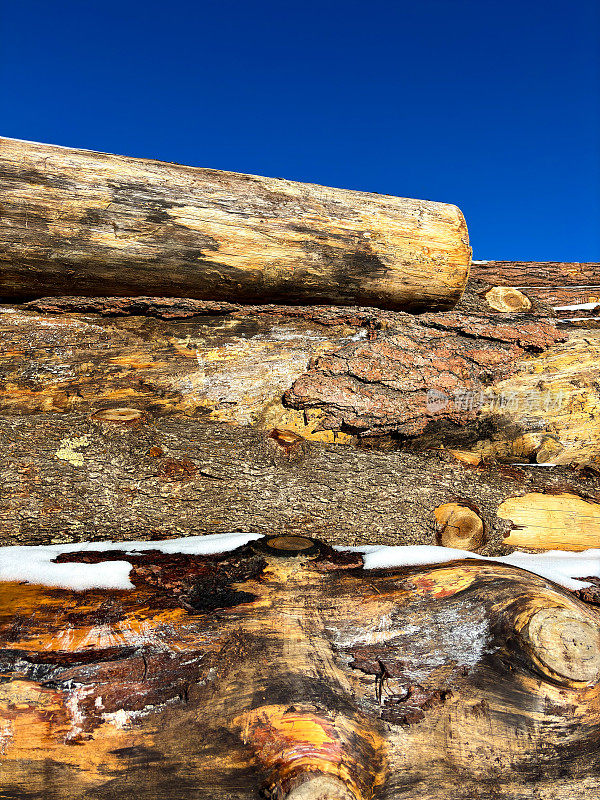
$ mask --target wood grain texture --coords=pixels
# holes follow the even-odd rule
[[[528,296],[536,298],[552,306],[570,305],[572,304],[576,305],[592,303],[600,305],[600,285],[592,286],[557,286],[551,287],[534,287],[523,290]]]
[[[0,757],[4,797],[32,800],[115,800],[131,793],[151,799],[256,800],[260,797],[318,800],[325,786],[329,800],[472,800],[590,800],[600,790],[600,616],[553,583],[513,567],[469,560],[436,566],[363,571],[359,556],[336,553],[321,545],[312,555],[270,554],[249,545],[232,552],[209,557],[141,552],[131,556],[133,590],[75,592],[30,585],[2,584],[0,715],[3,747]],[[63,553],[62,562],[122,559],[122,553]]]
[[[303,440],[297,436],[220,424],[204,424],[185,416],[152,417],[148,414],[133,424],[98,420],[92,414],[46,414],[0,417],[0,544],[33,544],[116,538],[120,540],[242,531],[316,536],[334,544],[437,544],[436,508],[448,502],[474,506],[487,531],[483,554],[507,553],[505,538],[511,531],[512,521],[498,517],[497,510],[504,501],[530,492],[575,494],[588,501],[600,502],[600,480],[595,473],[558,467],[465,465],[448,453],[386,452]],[[561,516],[555,525],[573,526],[573,518]]]
[[[509,498],[502,503],[497,512],[499,517],[512,520],[512,528],[504,543],[519,548],[523,547],[536,549],[580,551],[591,548],[600,548],[600,504],[569,493],[550,495],[539,493],[528,493],[521,496]]]
[[[0,296],[18,298],[51,295],[157,295],[252,302],[360,304],[404,309],[447,308],[455,304],[466,284],[471,254],[465,222],[459,209],[450,205],[332,188],[5,139],[0,139],[0,186],[3,194],[0,221]]]

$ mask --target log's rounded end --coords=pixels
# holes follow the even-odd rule
[[[512,287],[504,286],[495,286],[485,294],[486,301],[491,309],[500,312],[516,313],[529,311],[532,307],[530,299],[522,292]]]
[[[455,502],[444,504],[436,508],[434,512],[436,522],[438,542],[443,546],[473,551],[481,547],[484,541],[484,525],[482,520],[475,510],[465,505]]]
[[[252,543],[253,548],[269,555],[286,557],[303,555],[310,556],[318,554],[321,550],[321,546],[318,540],[305,536],[290,534],[280,534],[282,535],[267,536],[257,540]]]
[[[536,659],[543,668],[551,674],[577,683],[592,684],[600,680],[600,626],[593,621],[577,613],[577,609],[557,608],[546,608],[538,611],[530,618],[527,628],[527,637]]]
[[[286,795],[286,800],[357,800],[354,794],[338,779],[332,776],[312,776],[294,788]]]

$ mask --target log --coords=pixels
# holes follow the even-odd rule
[[[537,287],[594,286],[600,285],[600,262],[534,262],[512,261],[495,261],[473,261],[471,274],[473,278],[483,280],[494,285],[504,285],[533,288]]]
[[[460,210],[451,205],[325,187],[6,139],[0,139],[0,184],[3,190],[0,223],[0,296],[18,298],[57,295],[125,296],[141,294],[250,302],[359,304],[416,310],[452,308],[465,288],[471,255],[466,226]]]
[[[591,304],[597,305],[600,304],[600,285],[594,286],[566,286],[534,287],[522,290],[532,297],[534,297],[554,307],[567,305],[584,306]]]
[[[364,571],[359,554],[339,554],[317,541],[268,537],[223,554],[198,556],[148,550],[129,554],[131,589],[89,589],[83,592],[21,583],[0,583],[4,615],[0,621],[1,669],[0,699],[2,796],[32,800],[117,800],[125,795],[220,800],[249,800],[260,797],[294,800],[438,800],[479,798],[483,800],[590,800],[600,790],[600,616],[554,583],[514,567],[468,559],[441,565]],[[123,559],[123,552],[63,552],[63,567]]]
[[[600,507],[600,478],[594,471],[559,467],[468,465],[447,452],[423,453],[398,450],[385,451],[307,441],[293,432],[201,422],[189,417],[144,415],[133,419],[105,419],[94,414],[52,413],[0,417],[0,545],[41,544],[95,540],[126,540],[223,533],[235,530],[250,533],[314,536],[333,544],[440,544],[439,507],[449,503],[472,509],[483,523],[484,539],[462,540],[461,547],[489,555],[507,554],[515,545],[506,538],[515,536],[524,519],[505,504],[536,492],[546,499],[545,506],[531,504],[527,525],[546,529],[553,548],[573,548],[574,530],[584,530]],[[598,525],[583,540],[586,547],[600,547]],[[526,542],[524,546],[543,550],[548,541]],[[565,494],[574,499],[565,505]]]
[[[600,303],[600,263],[592,262],[520,262],[498,261],[472,261],[471,279],[483,281],[494,286],[517,287],[531,300],[535,299],[553,306],[573,305],[577,306]],[[577,309],[573,309],[571,316],[577,316]]]
[[[600,459],[600,331],[566,327],[536,300],[527,312],[505,313],[487,309],[488,286],[467,293],[455,311],[417,316],[375,309],[316,307],[244,306],[208,301],[131,298],[38,300],[23,307],[5,306],[0,318],[0,377],[2,384],[0,412],[79,411],[93,413],[103,408],[127,406],[157,414],[184,413],[198,418],[259,427],[292,429],[305,438],[386,447],[451,448],[487,461],[598,466]]]

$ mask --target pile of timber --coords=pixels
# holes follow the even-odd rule
[[[2,139],[0,143],[0,410],[0,545],[64,545],[61,563],[123,561],[123,552],[75,548],[80,541],[151,540],[237,531],[266,537],[218,555],[166,554],[150,547],[129,555],[132,589],[68,589],[0,581],[0,798],[113,799],[128,791],[153,797],[321,800],[442,800],[448,797],[519,800],[592,799],[600,787],[600,630],[595,587],[574,593],[515,567],[468,559],[444,565],[365,570],[361,554],[335,551],[331,545],[442,545],[489,556],[526,551],[600,549],[600,264],[472,262],[464,218],[456,207]]]

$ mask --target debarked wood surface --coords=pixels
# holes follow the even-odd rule
[[[130,555],[132,589],[76,592],[31,585],[0,583],[3,614],[0,620],[0,671],[1,797],[35,800],[121,800],[125,796],[181,800],[324,800],[592,800],[600,788],[600,631],[597,613],[542,577],[499,564],[466,560],[447,565],[364,571],[358,554],[339,554],[322,545],[308,556],[285,553],[287,543],[271,539],[277,550],[264,551],[260,541],[223,555],[197,556],[143,552]],[[93,562],[124,558],[122,552],[62,554],[61,562]]]
[[[155,295],[252,302],[360,304],[403,309],[449,308],[458,300],[466,284],[471,254],[465,221],[459,209],[452,205],[333,188],[13,140],[0,138],[0,296],[20,298],[50,295]]]

